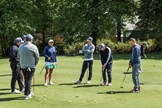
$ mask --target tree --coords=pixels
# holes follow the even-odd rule
[[[138,14],[140,17],[142,21],[142,29],[145,29],[143,30],[148,31],[148,33],[146,32],[149,36],[157,37],[162,39],[162,22],[161,24],[162,20],[162,4],[161,0],[140,0],[142,1],[138,3],[140,3]]]
[[[58,15],[59,17],[59,21],[61,30],[60,31],[66,39],[67,42],[81,41],[85,39],[86,37],[91,36],[94,38],[94,43],[96,46],[96,41],[101,35],[105,35],[108,31],[109,33],[116,28],[118,32],[118,41],[121,41],[121,33],[122,29],[124,26],[123,22],[126,20],[130,20],[131,19],[135,16],[136,6],[134,0],[125,0],[121,2],[120,0],[94,0],[84,1],[86,0],[67,0],[69,1],[63,0],[59,1],[62,6],[60,6]]]

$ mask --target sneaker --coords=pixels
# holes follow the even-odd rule
[[[32,98],[32,95],[30,94],[26,96],[25,97],[26,101],[27,100]]]
[[[79,80],[75,82],[73,83],[75,84],[81,84],[81,81]]]
[[[109,86],[110,86],[113,84],[111,83],[106,84]]]
[[[54,83],[50,81],[48,84],[49,85],[53,85]]]
[[[23,89],[19,91],[22,93],[24,93],[25,89],[23,88]]]
[[[45,83],[44,82],[44,86],[47,86],[49,84]]]
[[[106,86],[106,82],[104,82],[100,85],[102,86]]]
[[[20,91],[15,89],[13,92],[10,93],[14,94],[20,94],[21,92]]]
[[[137,90],[131,90],[131,93],[139,93],[141,91]]]
[[[86,83],[86,84],[90,84],[91,82],[89,79]]]

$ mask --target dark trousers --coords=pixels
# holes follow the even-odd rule
[[[22,91],[24,87],[23,80],[23,75],[22,71],[20,67],[20,64],[19,64],[15,62],[11,62],[10,64],[11,70],[12,68],[12,73],[11,86],[11,91],[12,93],[15,89],[16,85],[16,81],[18,81],[19,89],[21,91]]]
[[[25,82],[24,80],[25,86],[24,96],[25,94],[26,96],[30,94],[31,92],[31,86],[32,78],[34,74],[35,70],[35,68],[24,68],[26,69],[22,69],[24,76],[24,78]]]
[[[112,74],[111,76],[112,70],[112,63],[108,63],[103,71],[103,68],[102,71],[103,82],[106,83],[107,82],[106,77],[106,73],[107,71],[108,79],[108,83],[111,83],[112,81]]]
[[[89,60],[91,61],[84,61],[82,67],[81,73],[80,76],[79,81],[83,81],[82,80],[87,69],[88,67],[89,69],[89,75],[87,80],[91,80],[92,76],[92,72],[93,60]]]

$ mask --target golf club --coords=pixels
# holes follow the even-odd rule
[[[102,83],[102,75],[105,69],[106,68],[102,68],[100,81],[99,83],[99,88],[101,84],[100,83]]]
[[[45,67],[47,63],[45,63],[45,64],[41,70],[39,74],[41,74]]]
[[[126,74],[127,75],[126,73],[121,84],[120,88],[124,88],[123,85],[126,78]],[[128,66],[127,73],[129,71],[129,67]]]

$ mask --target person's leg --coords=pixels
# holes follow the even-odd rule
[[[27,92],[27,69],[22,69],[23,75],[24,75],[24,79],[25,89],[24,94],[26,97],[28,93]]]
[[[46,72],[44,77],[45,79],[45,84],[46,86],[49,79],[49,77],[50,69],[46,68]]]
[[[49,69],[49,84],[53,84],[51,81],[53,69]]]
[[[134,85],[134,90],[137,91],[140,86],[139,83],[139,72],[138,72],[140,68],[140,64],[136,64],[132,66],[132,78]]]
[[[80,76],[79,80],[81,83],[84,76],[85,72],[86,71],[88,62],[86,61],[83,62],[81,73]]]
[[[30,95],[31,91],[31,86],[32,78],[34,74],[35,70],[33,67],[30,72],[29,69],[26,73],[26,85],[25,86],[26,90],[26,94],[27,96]]]
[[[21,69],[20,66],[17,68],[18,76],[18,78],[17,78],[20,91],[22,91],[24,89],[23,78],[23,74]]]
[[[10,66],[12,70],[12,74],[11,83],[11,92],[14,92],[16,84],[17,77],[18,75],[16,70],[17,68],[15,63],[10,63]]]
[[[107,65],[107,69],[108,79],[108,84],[111,84],[112,82],[112,63],[111,63]]]
[[[88,81],[91,81],[92,77],[92,70],[93,64],[93,60],[87,62],[90,64],[88,65],[89,67],[89,74]]]
[[[106,83],[106,72],[107,68],[106,70],[107,67],[103,69],[102,67],[102,74],[104,86]]]

